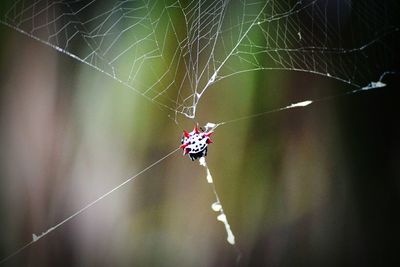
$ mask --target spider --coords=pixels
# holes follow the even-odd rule
[[[184,130],[183,135],[181,141],[182,145],[179,147],[183,149],[183,155],[187,155],[187,153],[192,161],[193,161],[199,158],[207,156],[208,143],[209,144],[213,142],[210,138],[210,136],[214,133],[212,132],[200,132],[198,128],[196,126],[193,131],[189,133],[188,132]]]

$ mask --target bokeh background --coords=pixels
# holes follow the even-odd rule
[[[387,76],[388,87],[321,101],[306,108],[294,109],[226,124],[216,130],[207,160],[224,208],[242,254],[240,266],[381,266],[386,263],[400,261],[396,248],[399,238],[399,177],[398,76]],[[0,24],[0,259],[31,240],[33,232],[38,235],[179,146],[182,129],[192,129],[194,121],[180,117],[178,126],[162,109],[103,74],[5,26]],[[236,250],[226,242],[225,230],[210,207],[215,199],[206,181],[204,168],[177,152],[130,183],[8,261],[4,266],[234,266],[237,256]],[[210,89],[199,104],[197,121],[202,125],[209,121],[220,122],[285,106],[295,102],[343,93],[355,87],[328,78],[306,73],[273,70],[246,73],[221,81]]]

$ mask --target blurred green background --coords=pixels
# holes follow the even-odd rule
[[[399,181],[398,78],[390,76],[387,87],[323,101],[305,108],[289,110],[227,124],[216,130],[207,160],[224,208],[242,254],[241,266],[318,266],[365,265],[378,266],[390,261],[400,262],[395,243],[399,240]],[[0,25],[0,145],[0,259],[32,239],[32,233],[40,234],[134,174],[179,146],[182,129],[190,130],[195,123],[180,116],[178,127],[164,110],[105,75],[5,26]],[[204,169],[178,152],[130,183],[11,259],[5,266],[233,266],[237,257],[235,249],[226,242],[225,230],[210,207],[215,200],[206,179]],[[196,121],[203,125],[207,122],[220,122],[285,106],[303,100],[338,94],[355,88],[328,78],[306,73],[273,70],[244,73],[221,81],[210,88],[199,103]]]

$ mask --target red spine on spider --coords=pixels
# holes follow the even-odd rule
[[[214,133],[212,132],[200,132],[198,128],[196,126],[192,132],[183,131],[183,135],[181,141],[182,145],[179,147],[183,149],[183,154],[189,156],[192,161],[207,156],[208,145],[212,143],[213,142],[210,138],[210,136]]]

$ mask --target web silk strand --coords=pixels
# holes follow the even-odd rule
[[[6,257],[0,260],[0,265],[6,262],[35,243],[60,227],[69,221],[78,216],[96,204],[103,199],[110,195],[124,186],[142,174],[149,170],[169,157],[179,150],[181,148],[176,148],[163,157],[156,161],[151,164],[134,175],[130,177],[123,182],[86,205],[71,215],[55,225],[49,228],[45,231],[40,234],[41,235],[32,234],[32,240],[21,247]]]

